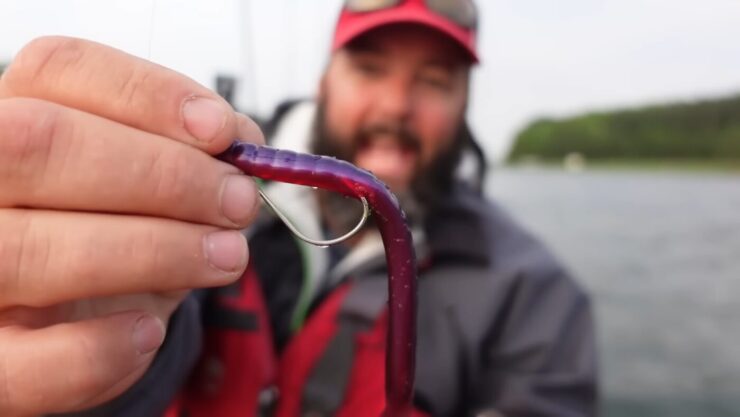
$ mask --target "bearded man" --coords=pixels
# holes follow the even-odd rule
[[[418,346],[413,416],[592,416],[597,408],[596,360],[591,309],[587,296],[541,244],[512,221],[499,206],[483,197],[485,160],[466,122],[472,70],[478,61],[475,39],[477,24],[476,9],[470,0],[346,1],[333,37],[332,53],[314,100],[283,105],[264,129],[272,146],[335,156],[373,172],[398,196],[411,224],[419,267]],[[139,353],[126,362],[129,344],[112,333],[132,326],[133,316],[106,322],[110,333],[79,333],[100,348],[49,367],[48,384],[31,387],[13,364],[55,357],[49,348],[33,357],[33,350],[6,349],[0,375],[13,389],[0,390],[0,412],[74,411],[74,415],[97,416],[380,416],[384,408],[386,307],[385,267],[382,244],[374,227],[366,227],[352,240],[331,249],[314,248],[295,239],[281,221],[264,209],[253,224],[247,206],[255,200],[252,189],[219,209],[232,223],[196,215],[217,211],[205,208],[184,212],[159,210],[177,202],[166,190],[134,208],[131,197],[111,209],[98,202],[73,218],[89,222],[95,210],[143,213],[232,228],[245,226],[251,254],[248,267],[237,241],[222,242],[214,253],[215,240],[204,240],[208,265],[230,273],[215,280],[160,284],[155,280],[128,287],[72,291],[52,288],[39,307],[82,297],[157,290],[142,301],[102,300],[82,318],[134,308],[150,311],[167,329],[166,341],[152,320],[134,338]],[[25,64],[14,64],[0,88],[0,97],[13,97],[16,92],[77,108],[214,153],[226,146],[229,134],[260,139],[243,117],[228,113],[221,126],[206,119],[217,100],[191,114],[183,110],[182,123],[147,123],[146,103],[162,122],[163,101],[176,87],[151,84],[151,80],[173,80],[162,68],[134,66],[142,77],[135,90],[120,82],[129,97],[124,105],[78,96],[95,90],[59,90],[58,80],[74,78],[65,71],[90,62],[116,61],[121,73],[134,61],[100,47],[77,43],[74,49],[56,44],[36,66],[30,64],[40,48],[25,51]],[[298,228],[310,236],[335,236],[345,233],[359,217],[357,202],[328,193],[273,182],[265,190]],[[201,275],[200,264],[156,269],[170,259],[199,260],[171,239],[172,251],[136,266],[139,276],[123,267],[120,277]],[[182,161],[192,161],[191,184],[204,184],[217,167],[184,147],[175,147]],[[0,323],[50,323],[48,312],[40,316],[0,313]],[[191,192],[182,187],[178,198],[197,207],[196,190],[206,197],[212,188],[199,185]],[[67,378],[76,384],[54,384],[64,372],[84,359],[93,376],[78,367]],[[108,271],[95,256],[80,271]],[[8,293],[3,305],[23,305],[25,298]],[[188,294],[164,291],[229,284]],[[64,329],[74,329],[81,318],[56,317],[54,322],[71,321]],[[83,166],[83,157],[66,156],[67,167]],[[49,76],[60,56],[75,56]],[[19,332],[0,335],[23,347]],[[163,229],[153,229],[148,236],[154,248]],[[6,248],[12,248],[14,229],[5,229]],[[33,402],[33,393],[46,392],[45,401]],[[87,192],[106,188],[105,177]],[[121,146],[119,159],[125,161],[131,151]],[[135,194],[137,189],[121,187],[123,197]],[[13,99],[10,109],[30,105]],[[237,188],[227,185],[219,193],[234,193]],[[20,271],[14,283],[27,279]],[[28,259],[42,259],[31,251]]]

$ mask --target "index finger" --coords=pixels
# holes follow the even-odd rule
[[[146,131],[187,143],[212,154],[222,151],[238,136],[245,140],[263,142],[263,137],[255,123],[237,115],[223,98],[184,75],[116,49],[87,40],[62,37],[43,37],[35,40],[24,47],[14,60],[0,81],[0,98],[16,96],[32,97],[54,102],[101,116]]]

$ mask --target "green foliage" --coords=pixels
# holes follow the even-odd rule
[[[544,119],[536,120],[518,134],[508,157],[511,162],[530,156],[546,159],[560,159],[569,153],[578,152],[590,159],[641,159],[680,158],[703,159],[740,159],[740,95],[727,98],[706,101],[655,106],[638,109],[588,114],[560,120]]]

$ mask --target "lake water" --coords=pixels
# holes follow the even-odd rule
[[[637,416],[740,416],[740,175],[726,174],[609,171],[589,171],[575,174],[556,170],[522,169],[497,169],[488,184],[489,192],[529,229],[542,238],[567,265],[593,296],[598,327],[604,417]]]

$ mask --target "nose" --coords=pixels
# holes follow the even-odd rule
[[[378,108],[381,117],[385,120],[405,121],[409,118],[412,112],[412,83],[404,77],[397,76],[388,78],[379,91],[379,97],[377,98]]]

